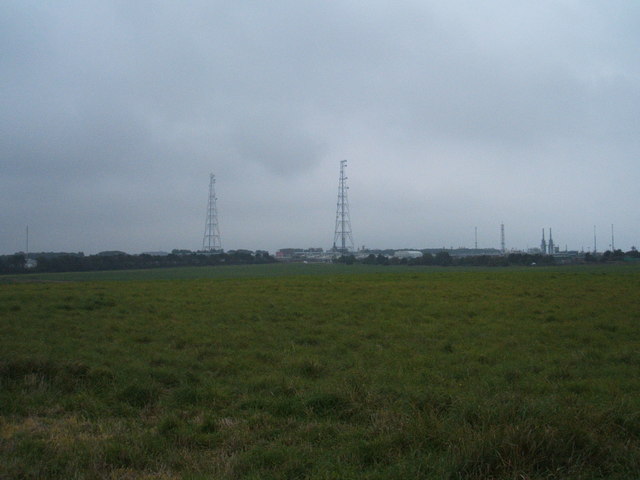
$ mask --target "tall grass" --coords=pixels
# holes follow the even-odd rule
[[[466,271],[410,270],[406,273],[113,282],[20,283],[0,285],[0,478],[366,478],[503,479],[538,478],[637,478],[640,471],[640,333],[639,270],[630,268],[586,269]]]

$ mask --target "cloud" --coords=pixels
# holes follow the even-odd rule
[[[487,233],[505,221],[510,244],[521,248],[539,243],[539,228],[550,225],[575,249],[587,242],[593,225],[620,225],[620,245],[638,245],[640,217],[631,206],[637,204],[640,92],[638,6],[631,2],[540,2],[525,5],[506,1],[406,2],[396,5],[374,1],[365,5],[347,0],[334,2],[289,1],[265,2],[67,2],[60,4],[10,1],[0,4],[0,43],[2,47],[0,107],[0,200],[3,204],[0,252],[19,251],[26,222],[34,233],[34,248],[42,250],[150,250],[199,247],[203,230],[209,171],[218,175],[220,226],[225,248],[279,248],[285,246],[331,246],[339,161],[348,158],[355,242],[375,247],[469,245],[475,225]],[[498,245],[499,233],[484,238]]]

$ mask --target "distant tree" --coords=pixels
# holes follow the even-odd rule
[[[635,258],[640,258],[640,252],[634,247],[632,247],[630,251],[626,252],[626,254],[624,254],[628,257]]]
[[[382,254],[378,254],[378,255],[376,258],[376,263],[380,265],[389,265],[389,258],[386,256]]]
[[[388,258],[388,261],[390,265],[398,265],[402,263],[400,258],[393,256],[392,256]]]
[[[363,264],[367,264],[372,265],[376,263],[376,256],[373,254],[369,254],[362,262]]]
[[[453,262],[452,263],[452,258],[448,252],[444,251],[440,251],[435,255],[434,262],[435,265],[444,266],[450,266]]]
[[[433,265],[434,261],[434,256],[429,252],[426,252],[425,254],[424,252],[421,258],[423,266],[424,265]]]
[[[25,266],[26,258],[23,253],[18,253],[11,255],[3,256],[0,263],[0,270],[4,273],[20,273],[25,271]]]
[[[608,250],[604,252],[601,258],[602,263],[603,262],[609,262],[620,261],[624,259],[624,254],[621,249],[617,249],[613,251]]]
[[[355,256],[353,255],[341,255],[341,256],[335,259],[334,258],[334,263],[343,263],[349,265],[353,265],[356,261]]]

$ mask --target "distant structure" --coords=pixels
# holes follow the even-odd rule
[[[216,202],[217,200],[215,193],[215,175],[210,173],[209,195],[207,213],[203,243],[203,251],[211,253],[221,252],[222,250],[221,242],[218,224],[218,219]]]
[[[501,251],[504,255],[506,253],[505,236],[504,225],[502,222],[501,227]]]
[[[542,254],[546,254],[547,252],[547,244],[545,238],[545,232],[543,227],[542,232],[542,238],[540,248],[540,250]]]
[[[37,265],[37,261],[38,260],[29,258],[29,228],[27,224],[26,229],[26,244],[25,259],[25,263],[24,267],[27,269],[31,269],[36,267]]]
[[[348,189],[346,182],[347,178],[345,174],[345,170],[347,165],[347,160],[340,161],[340,174],[338,196],[333,247],[333,251],[344,254],[354,250],[354,244],[352,235],[349,208],[348,195],[347,193]]]
[[[595,224],[593,228],[594,234],[593,252],[595,255],[597,252],[596,234],[596,228]]]
[[[611,251],[614,252],[615,252],[614,234],[614,226],[612,223],[611,228]]]
[[[549,233],[548,252],[551,256],[552,255],[555,253],[555,246],[552,237],[552,230],[553,229],[549,228]]]

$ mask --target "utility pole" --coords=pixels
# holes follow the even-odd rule
[[[221,240],[218,225],[218,219],[216,202],[217,200],[215,193],[215,175],[210,173],[209,193],[207,213],[203,243],[203,251],[211,253],[215,253],[222,252]]]
[[[347,165],[347,160],[340,161],[340,173],[337,205],[333,249],[334,252],[339,252],[345,254],[354,250],[354,244],[352,236],[349,208],[348,195],[348,187],[346,183],[347,178],[345,174],[345,170]]]

